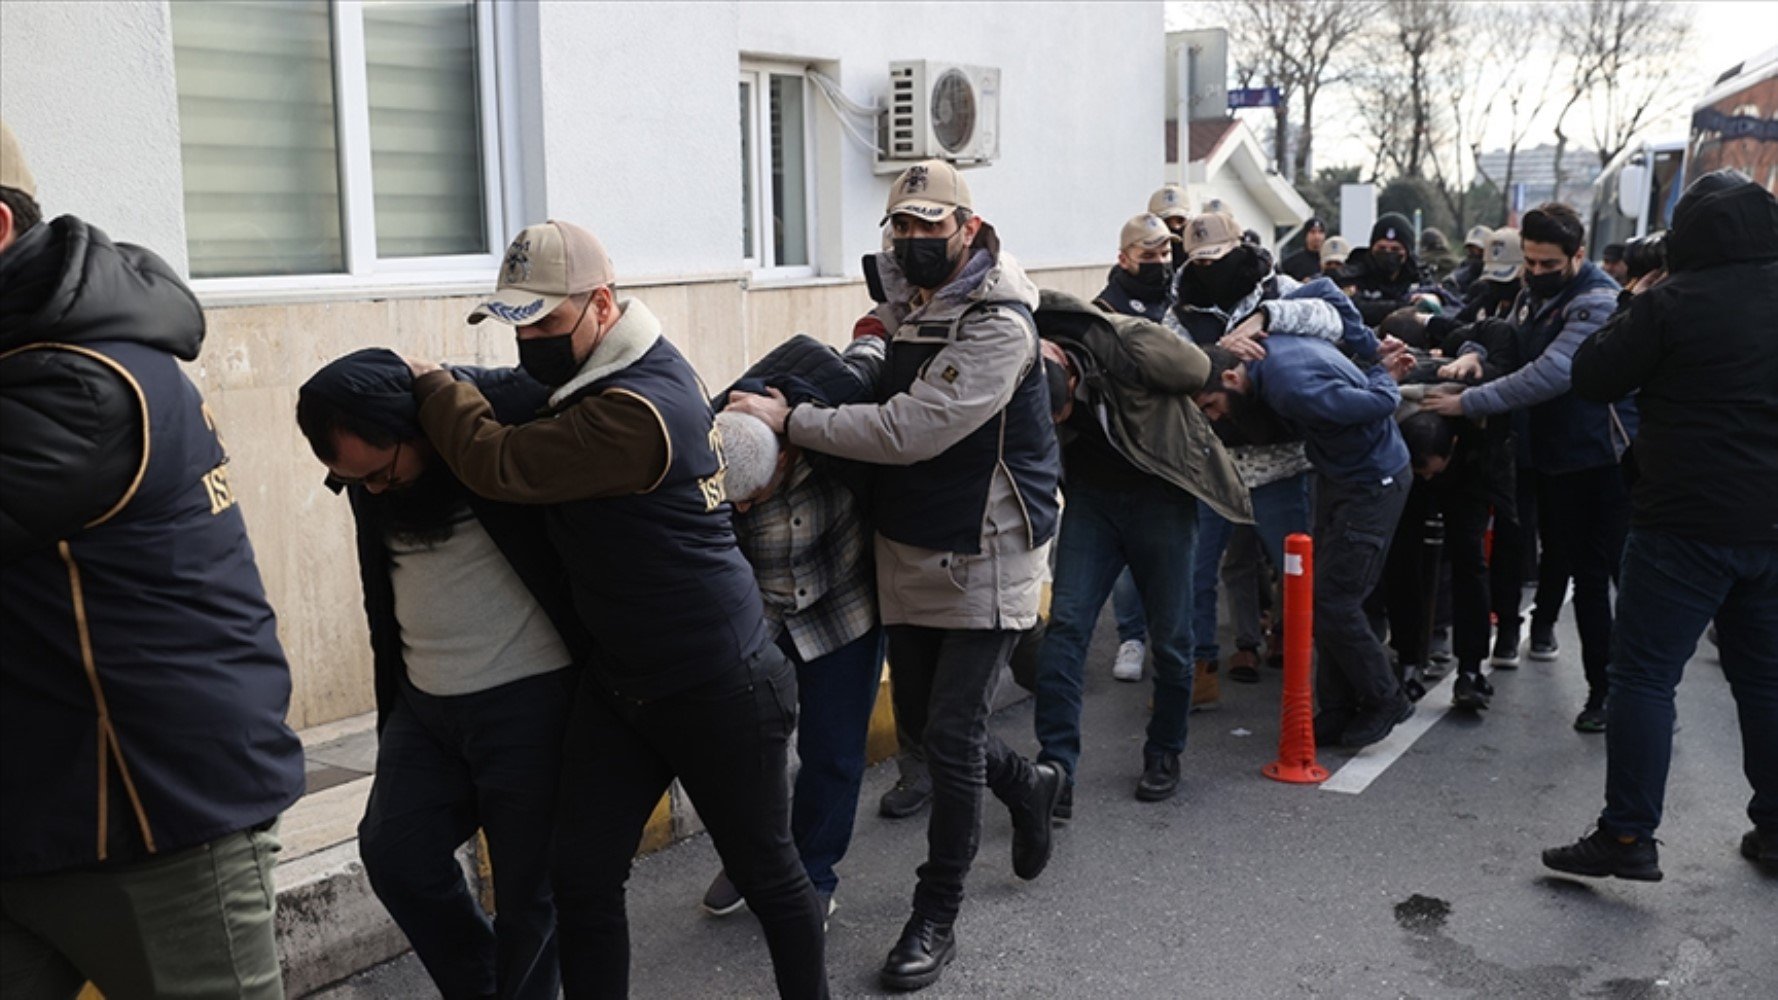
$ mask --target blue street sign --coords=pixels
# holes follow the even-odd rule
[[[1250,108],[1275,107],[1283,103],[1282,91],[1275,87],[1254,88],[1228,90],[1227,103],[1228,108]]]

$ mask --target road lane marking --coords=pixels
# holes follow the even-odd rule
[[[1417,704],[1414,715],[1396,727],[1387,738],[1360,751],[1319,786],[1320,790],[1352,794],[1361,793],[1414,745],[1417,740],[1428,731],[1452,709],[1450,694],[1459,671],[1453,669],[1430,688]],[[1482,673],[1485,678],[1494,672],[1490,664],[1483,664]]]

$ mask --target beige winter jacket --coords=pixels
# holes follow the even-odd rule
[[[1030,365],[1037,363],[1036,341],[1027,320],[1010,310],[978,309],[964,319],[954,342],[935,356],[911,388],[881,404],[855,404],[832,408],[803,405],[793,410],[787,423],[789,441],[809,449],[877,464],[908,465],[937,456],[1004,410]],[[923,549],[876,537],[875,545],[882,622],[953,629],[1028,629],[1036,624],[1041,588],[1048,578],[1048,541],[1034,546],[1029,523],[1004,464],[994,472],[983,520],[980,553],[971,555]],[[1039,291],[1011,256],[998,251],[991,227],[984,226],[974,246],[990,257],[967,266],[959,279],[919,308],[913,305],[913,292],[888,253],[879,258],[879,270],[889,301],[876,311],[894,341],[915,336],[921,324],[949,323],[978,303],[1017,302],[1035,310]]]

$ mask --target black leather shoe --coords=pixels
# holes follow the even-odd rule
[[[1381,741],[1401,722],[1410,717],[1415,711],[1414,703],[1403,695],[1394,702],[1388,702],[1361,710],[1346,728],[1340,739],[1340,746],[1351,749],[1359,749]]]
[[[1135,796],[1139,801],[1152,802],[1164,800],[1174,795],[1178,789],[1180,768],[1179,755],[1172,752],[1146,755],[1144,771],[1136,788]]]
[[[1011,809],[1013,831],[1012,844],[1012,865],[1015,875],[1024,880],[1035,880],[1048,864],[1053,848],[1053,820],[1056,807],[1067,784],[1067,778],[1058,764],[1047,762],[1033,764],[1034,779],[1023,802]]]
[[[905,925],[897,942],[889,954],[880,972],[880,980],[886,988],[899,991],[919,990],[933,984],[941,977],[944,967],[954,959],[955,947],[954,925],[936,923],[915,914]]]
[[[1778,874],[1778,827],[1762,828],[1756,827],[1745,834],[1741,840],[1740,849],[1742,856],[1761,865],[1774,874]]]
[[[1316,745],[1320,747],[1330,747],[1338,744],[1345,729],[1352,719],[1354,712],[1343,709],[1323,709],[1313,717],[1313,733]]]
[[[1454,708],[1469,710],[1483,710],[1488,708],[1493,691],[1489,681],[1478,672],[1463,671],[1459,673],[1454,685],[1452,704]]]

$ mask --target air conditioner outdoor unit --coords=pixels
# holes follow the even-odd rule
[[[988,164],[998,156],[1000,69],[922,61],[891,62],[889,105],[881,118],[878,173],[896,173],[911,162],[931,158],[945,159],[963,167]]]

